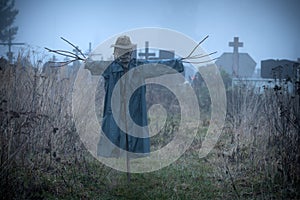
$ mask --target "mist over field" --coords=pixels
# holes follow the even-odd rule
[[[3,0],[1,4],[0,35],[0,195],[2,199],[300,199],[300,194],[300,49],[300,4],[297,0],[259,1],[178,1],[73,1]],[[137,147],[128,130],[138,130],[149,135],[149,144],[145,142],[143,147],[150,148],[150,153],[136,154]],[[124,32],[131,37],[130,43],[126,38],[118,44],[119,37]],[[125,118],[125,134],[111,135],[120,130]],[[102,126],[110,116],[115,121],[107,126]],[[108,157],[102,156],[103,152],[109,152],[111,145],[115,148]],[[146,115],[138,115],[145,107]],[[141,87],[136,85],[147,83]]]

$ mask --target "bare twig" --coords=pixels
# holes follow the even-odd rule
[[[207,57],[209,56],[217,53],[217,51],[207,54],[202,55],[204,54],[193,55],[195,56],[191,56],[188,58],[184,58],[180,60],[182,60],[197,59]]]
[[[46,47],[44,48],[49,51],[50,52],[51,52],[64,56],[71,57],[75,59],[79,58],[80,60],[81,58],[79,56],[69,51],[61,50],[53,50]]]
[[[85,61],[86,59],[85,55],[84,55],[80,49],[69,41],[62,37],[60,38],[69,44],[77,50],[82,56],[82,57],[70,51],[62,50],[55,50],[45,47],[45,49],[52,53],[53,53],[71,58],[71,60],[63,62],[59,62],[51,61],[49,62],[52,63],[59,64],[60,66],[61,67],[69,64],[73,62],[81,60],[81,61]]]
[[[87,58],[85,56],[79,48],[64,38],[62,37],[60,38],[75,48],[83,57],[83,58]]]
[[[211,62],[218,59],[220,57],[218,57],[213,59],[202,61],[183,61],[181,62],[194,64],[199,64]]]
[[[198,43],[187,57],[183,58],[184,59],[188,59],[200,45],[201,44],[209,37],[208,34],[205,38]]]
[[[53,50],[45,47],[45,49],[49,51],[50,52],[55,53],[59,55],[65,56],[71,58],[77,59],[76,55],[75,57],[71,55],[65,53],[61,53],[64,51],[62,50]],[[70,53],[72,52],[67,52],[67,51],[65,52]]]
[[[219,58],[209,59],[211,60],[199,61],[195,61],[197,59],[198,59],[211,56],[212,55],[217,53],[217,51],[207,54],[202,54],[192,55],[195,51],[209,36],[208,35],[198,43],[189,54],[189,55],[180,59],[181,61],[185,63],[196,64],[207,63],[215,60]],[[190,60],[194,60],[194,61],[188,61]]]

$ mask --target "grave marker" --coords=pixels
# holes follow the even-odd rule
[[[250,56],[248,53],[239,53],[238,49],[239,47],[243,47],[243,43],[239,42],[239,38],[235,37],[233,42],[229,42],[229,46],[234,48],[233,49],[233,53],[230,53],[226,52],[222,54],[216,62],[217,66],[224,69],[228,74],[232,75],[233,78],[241,78],[252,77],[255,69],[256,63]]]
[[[9,63],[12,63],[13,59],[13,53],[11,49],[12,46],[17,45],[25,45],[25,43],[13,43],[12,40],[11,28],[9,31],[9,34],[10,32],[8,42],[0,43],[0,45],[8,45],[8,49],[9,49],[7,53],[7,58],[8,56]]]
[[[149,41],[146,41],[145,44],[145,51],[146,52],[137,54],[141,57],[145,57],[146,60],[150,59],[149,58],[149,56],[155,56],[155,53],[149,53]]]

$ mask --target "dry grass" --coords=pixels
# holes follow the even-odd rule
[[[209,157],[200,160],[197,154],[209,123],[205,123],[205,127],[201,127],[190,149],[177,161],[168,167],[155,172],[143,174],[134,174],[132,182],[128,185],[126,181],[126,174],[112,170],[99,163],[89,155],[80,140],[72,119],[71,100],[75,71],[68,76],[61,72],[64,69],[44,69],[35,64],[33,68],[26,59],[19,59],[16,65],[10,66],[1,61],[0,82],[0,168],[1,184],[0,191],[2,199],[53,199],[57,198],[86,199],[110,199],[114,198],[133,199],[139,197],[147,199],[192,199],[196,198],[211,199],[219,198],[228,199],[299,199],[300,171],[300,131],[299,93],[292,94],[287,92],[286,84],[282,83],[280,88],[269,88],[258,94],[253,88],[241,85],[228,90],[228,114],[225,128],[219,142]],[[179,119],[170,117],[164,127],[157,121],[157,126],[152,126],[155,130],[162,126],[160,133],[152,141],[153,148],[159,148],[167,143],[172,137],[173,131],[178,129],[176,123]],[[171,109],[177,109],[176,101]],[[208,105],[200,105],[208,110]],[[205,102],[209,103],[209,99],[205,97]],[[160,101],[159,98],[152,101]]]
[[[300,172],[300,126],[299,93],[289,93],[286,84],[282,83],[280,88],[265,88],[264,92],[258,93],[253,86],[240,85],[234,88],[229,94],[233,101],[230,104],[226,127],[223,135],[216,150],[216,156],[212,160],[226,189],[232,192],[233,196],[237,198],[264,199],[295,199],[299,198]]]

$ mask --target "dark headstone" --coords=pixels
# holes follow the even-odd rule
[[[159,59],[173,59],[175,56],[175,52],[173,51],[163,50],[159,50]]]
[[[283,79],[294,78],[296,75],[296,68],[299,67],[299,62],[292,61],[288,60],[278,60],[268,59],[270,60],[265,60],[261,61],[261,77],[264,78],[274,78]]]

